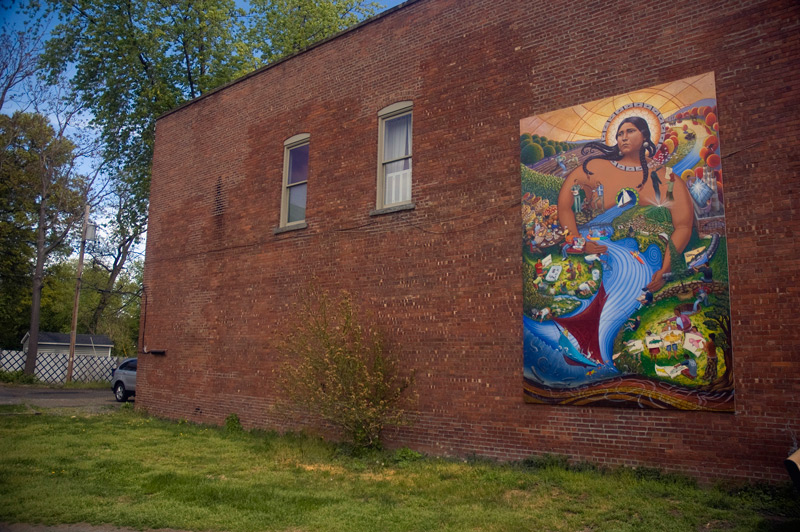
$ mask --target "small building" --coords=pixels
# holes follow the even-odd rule
[[[93,356],[102,357],[110,357],[113,342],[108,336],[104,335],[76,334],[75,355]],[[69,353],[70,341],[70,334],[49,332],[39,332],[38,345],[38,353]],[[28,331],[22,339],[23,351],[28,352],[30,334]]]

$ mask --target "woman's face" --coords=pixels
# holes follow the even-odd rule
[[[617,143],[619,150],[623,155],[634,154],[638,154],[644,142],[644,136],[640,130],[632,123],[626,122],[620,126],[617,135]]]

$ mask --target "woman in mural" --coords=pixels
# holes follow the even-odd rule
[[[601,142],[592,142],[583,147],[582,153],[598,152],[586,159],[582,166],[573,170],[565,180],[558,197],[558,214],[560,224],[575,235],[579,234],[575,216],[573,188],[577,185],[588,193],[600,185],[604,187],[603,209],[607,210],[615,204],[619,192],[625,188],[637,192],[639,204],[667,207],[671,214],[674,229],[670,238],[676,252],[682,253],[691,236],[693,217],[692,199],[683,180],[677,180],[673,188],[673,200],[666,200],[664,182],[665,169],[653,161],[656,150],[647,121],[639,116],[629,116],[620,122],[616,134],[616,144],[608,145]],[[671,270],[671,251],[667,246],[661,268],[654,273],[646,289],[652,293],[664,286],[663,276]],[[604,253],[608,247],[593,241],[586,241],[586,253]]]

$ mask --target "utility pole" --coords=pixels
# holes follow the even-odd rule
[[[75,347],[76,342],[79,299],[82,280],[82,272],[84,259],[85,245],[87,240],[95,241],[96,235],[96,226],[88,222],[89,218],[90,208],[88,202],[85,207],[81,238],[79,257],[77,268],[75,296],[74,297],[69,354],[66,381],[68,383],[72,381],[73,366]]]

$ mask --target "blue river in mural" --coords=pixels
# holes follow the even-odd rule
[[[617,376],[620,372],[613,366],[612,353],[615,337],[625,321],[641,305],[637,299],[651,279],[653,274],[662,264],[661,250],[655,245],[649,246],[640,256],[644,263],[640,263],[631,252],[638,251],[637,242],[632,237],[615,241],[607,240],[600,241],[609,248],[601,257],[603,264],[602,282],[608,297],[600,316],[599,341],[603,365],[593,368],[569,365],[561,354],[558,345],[561,329],[552,321],[538,322],[524,315],[524,374],[527,378],[547,384],[563,387],[577,386]],[[591,229],[604,229],[609,233],[613,232],[612,221],[631,206],[613,207],[591,221]],[[577,315],[590,305],[591,300],[578,300],[581,304],[576,310],[564,317]],[[580,228],[585,237],[590,230],[588,226]],[[573,337],[572,344],[578,346]]]

